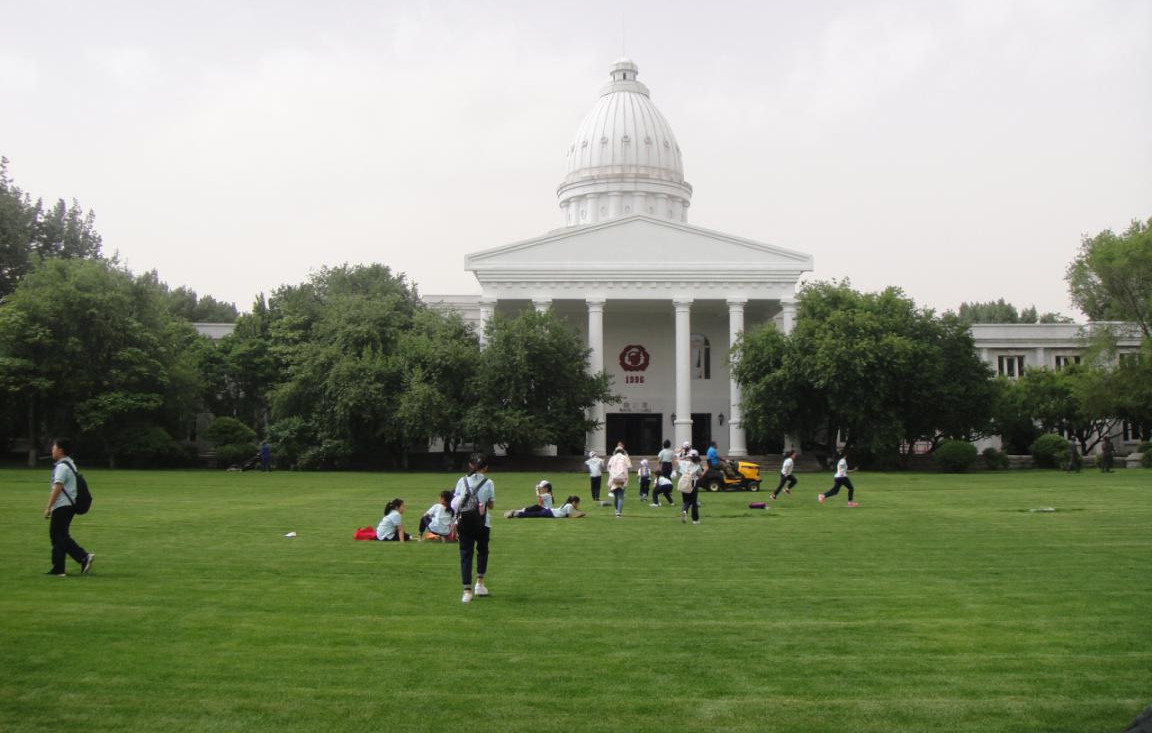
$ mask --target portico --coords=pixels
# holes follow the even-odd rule
[[[568,227],[531,240],[467,255],[466,266],[482,285],[481,321],[495,313],[548,308],[583,334],[590,350],[589,369],[607,371],[623,401],[608,408],[599,404],[591,415],[602,427],[588,435],[586,448],[602,451],[622,438],[635,452],[651,453],[663,438],[701,443],[713,438],[729,456],[747,455],[738,388],[732,377],[727,355],[746,327],[774,320],[781,329],[790,326],[796,282],[813,264],[808,255],[665,219],[636,215],[584,227]]]

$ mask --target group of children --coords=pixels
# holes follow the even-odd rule
[[[698,489],[696,485],[703,470],[699,452],[685,441],[679,450],[672,450],[670,441],[665,440],[657,458],[661,468],[652,470],[647,459],[641,460],[637,472],[641,502],[647,502],[651,492],[651,507],[661,507],[660,498],[664,497],[668,505],[673,505],[672,490],[675,485],[682,494],[681,520],[685,522],[690,511],[694,524],[698,524]],[[607,463],[593,451],[589,452],[586,464],[589,473],[593,500],[599,502],[601,478],[605,468],[609,474],[609,491],[613,496],[616,518],[622,515],[624,491],[632,464],[622,443],[618,444]],[[848,474],[846,451],[842,450],[837,453],[838,460],[833,486],[817,497],[821,504],[845,487],[848,493],[847,507],[859,507],[858,502],[854,501],[854,487]],[[770,496],[771,500],[777,500],[781,492],[789,494],[799,481],[794,474],[796,450],[787,450],[781,467],[779,483]]]
[[[455,514],[451,506],[453,492],[447,490],[440,492],[437,503],[433,505],[425,512],[420,521],[416,541],[424,540],[440,542],[456,542],[456,536],[454,520]],[[413,536],[404,531],[403,516],[405,512],[405,502],[397,497],[386,504],[384,516],[376,528],[377,539],[381,541],[392,541],[405,542],[414,540]]]
[[[641,502],[651,501],[649,507],[660,508],[662,497],[668,506],[673,505],[673,487],[678,488],[682,499],[681,521],[686,522],[690,514],[693,524],[699,524],[699,506],[697,481],[703,470],[699,453],[686,442],[675,453],[666,439],[657,458],[661,468],[652,469],[647,459],[641,460],[636,472]],[[624,494],[632,464],[623,444],[618,444],[609,460],[605,462],[592,450],[586,463],[588,468],[593,502],[600,502],[601,480],[605,469],[609,475],[609,492],[612,496],[616,518],[622,515]],[[551,483],[543,479],[535,488],[538,503],[505,512],[504,518],[579,518],[587,515],[580,508],[580,496],[569,495],[561,506],[556,507]],[[456,542],[451,491],[442,491],[437,502],[428,509],[421,518],[416,539],[440,542]],[[376,529],[377,540],[405,542],[414,540],[403,528],[404,501],[398,498],[386,504],[385,515]],[[857,507],[845,452],[839,452],[833,487],[818,495],[821,504],[841,491],[842,486],[848,490],[848,507]],[[794,472],[796,451],[788,450],[780,470],[779,483],[770,496],[771,501],[777,500],[781,492],[789,495],[798,482]]]

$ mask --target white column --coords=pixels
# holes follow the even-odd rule
[[[485,347],[487,343],[487,338],[485,333],[488,322],[492,319],[497,299],[493,298],[483,297],[479,299],[479,309],[480,313],[479,322],[479,340],[481,348]]]
[[[588,310],[588,346],[591,351],[589,358],[589,369],[594,375],[604,371],[604,315],[605,299],[588,298],[586,302]],[[590,418],[598,423],[599,427],[589,432],[586,439],[589,449],[594,450],[601,454],[606,453],[605,408],[603,403],[598,403],[590,409]]]
[[[692,299],[675,299],[675,375],[676,379],[675,396],[675,440],[678,445],[692,439],[691,398],[691,340],[690,317]]]
[[[551,306],[552,302],[551,298],[541,297],[534,297],[532,300],[534,308],[539,313],[547,312]]]
[[[796,304],[794,299],[781,299],[782,313],[782,331],[784,335],[790,335],[794,328],[796,316]],[[795,435],[784,435],[784,451],[793,450],[800,451],[800,442]]]
[[[742,420],[740,388],[732,372],[730,371],[729,443],[728,454],[734,457],[746,457],[748,454]],[[730,338],[730,349],[734,348],[744,329],[744,317],[747,300],[742,298],[728,299]]]
[[[795,300],[789,299],[781,299],[782,312],[782,332],[786,335],[790,335],[795,325],[796,311],[796,305]]]

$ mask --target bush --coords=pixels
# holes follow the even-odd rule
[[[250,444],[240,443],[242,444],[232,444],[218,445],[215,449],[216,466],[223,467],[239,466],[241,465],[256,455],[256,449]]]
[[[130,468],[174,468],[195,466],[197,461],[197,452],[194,445],[177,442],[162,427],[149,427],[128,430],[116,440],[115,453],[118,466]]]
[[[959,473],[966,472],[976,460],[977,454],[977,448],[967,441],[957,440],[944,440],[933,452],[933,460],[942,471],[949,473]]]
[[[307,449],[299,455],[298,468],[302,470],[342,470],[348,468],[351,460],[352,450],[351,445],[345,441],[330,439],[326,439],[318,446]]]
[[[982,453],[982,455],[986,468],[990,470],[1003,470],[1008,469],[1010,464],[1007,454],[993,447],[987,447]]]
[[[1141,465],[1146,468],[1152,468],[1152,442],[1145,442],[1138,447],[1137,452],[1142,453]]]
[[[1061,468],[1066,465],[1069,459],[1069,442],[1060,435],[1049,433],[1041,436],[1034,441],[1030,447],[1030,452],[1033,457],[1037,467],[1048,468]]]
[[[255,444],[256,432],[237,419],[225,416],[216,418],[203,432],[202,437],[218,446],[242,444]]]

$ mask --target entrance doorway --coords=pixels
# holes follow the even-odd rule
[[[703,455],[712,439],[711,427],[712,413],[692,413],[692,445],[696,449]]]
[[[606,451],[611,454],[618,442],[623,442],[629,454],[640,455],[654,455],[659,452],[662,439],[663,414],[635,414],[620,413],[606,415]]]

